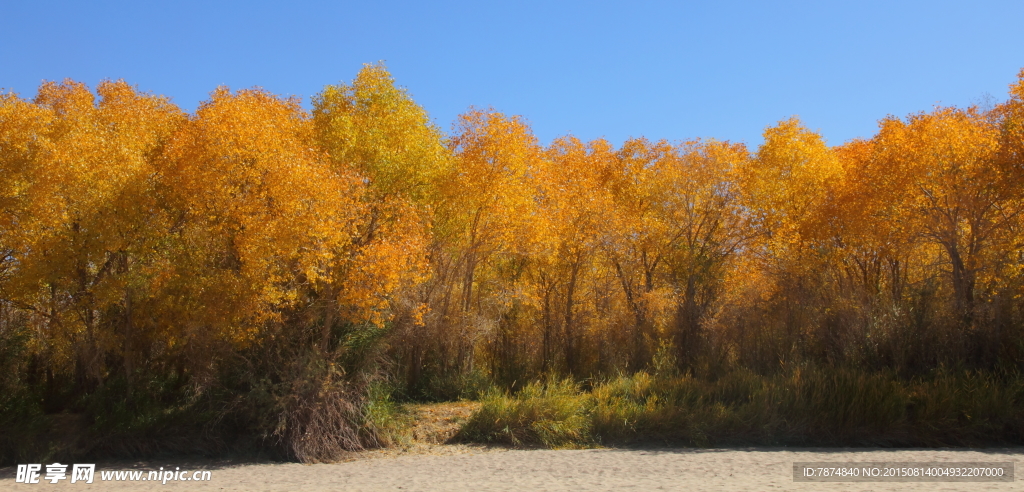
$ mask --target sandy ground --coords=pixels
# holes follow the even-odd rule
[[[813,449],[602,449],[580,450],[509,450],[459,445],[435,445],[395,452],[365,452],[346,462],[327,464],[198,462],[119,462],[98,464],[97,470],[179,468],[187,470],[210,470],[211,482],[100,482],[98,472],[94,483],[16,484],[14,468],[0,469],[0,490],[221,490],[318,492],[331,490],[358,491],[465,491],[674,490],[992,490],[1023,490],[1024,448],[973,450]],[[1015,482],[959,483],[946,482],[880,483],[795,483],[792,475],[793,463],[809,461],[912,462],[981,462],[1014,461],[1017,475]]]

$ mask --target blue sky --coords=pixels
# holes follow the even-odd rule
[[[539,2],[394,2],[261,2],[131,1],[60,2],[0,0],[0,86],[31,98],[41,81],[71,78],[93,85],[105,78],[122,78],[144,90],[165,95],[190,112],[218,85],[240,88],[260,86],[279,94],[303,96],[305,102],[327,84],[351,80],[363,64],[383,60],[394,76],[446,131],[458,114],[473,104],[527,117],[542,143],[569,132],[585,140],[604,137],[617,145],[629,137],[678,140],[704,136],[759,145],[763,128],[795,114],[833,144],[874,133],[879,118],[931,109],[936,104],[966,106],[988,95],[1001,101],[1024,63],[1024,2],[873,2]]]

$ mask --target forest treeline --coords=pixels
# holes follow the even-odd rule
[[[0,423],[13,461],[15,440],[54,414],[83,415],[101,452],[124,453],[147,449],[229,448],[230,435],[304,461],[327,459],[347,449],[388,444],[385,407],[394,399],[441,400],[472,396],[495,386],[515,393],[534,381],[555,377],[588,383],[617,375],[657,372],[716,381],[740,371],[769,378],[793,374],[794,367],[888,375],[907,380],[943,369],[1017,375],[1024,358],[1024,70],[1004,102],[989,107],[945,108],[881,120],[875,136],[832,146],[794,117],[768,128],[758,149],[714,139],[676,142],[630,139],[617,148],[602,139],[586,142],[569,135],[542,146],[524,119],[481,108],[461,114],[449,134],[439,129],[381,65],[367,65],[350,84],[327,86],[305,111],[298,100],[255,90],[218,89],[192,114],[122,81],[102,82],[94,92],[77,82],[44,83],[33,100],[0,94]]]

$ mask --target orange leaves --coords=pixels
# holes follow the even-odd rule
[[[155,157],[171,133],[186,119],[183,113],[161,97],[140,93],[123,81],[104,82],[98,87],[99,101],[82,83],[44,83],[32,104],[8,95],[0,104],[0,141],[4,141],[1,161],[4,168],[0,199],[7,202],[2,208],[3,235],[13,267],[0,286],[3,297],[40,314],[32,319],[44,337],[40,344],[49,346],[63,371],[77,358],[97,358],[102,351],[127,351],[116,343],[116,327],[125,320],[101,322],[100,313],[126,308],[132,291],[144,285],[154,258],[152,252],[163,219],[157,210],[154,192]]]
[[[973,109],[939,108],[933,112],[911,115],[906,122],[891,117],[882,121],[879,133],[873,141],[873,152],[862,168],[862,182],[871,189],[863,191],[873,193],[885,208],[902,207],[900,221],[916,223],[931,232],[942,230],[958,235],[963,227],[975,228],[975,233],[988,234],[978,228],[990,220],[984,217],[994,213],[993,205],[1016,194],[1018,185],[1012,168],[1000,165],[995,158],[1000,145],[998,128],[983,115]],[[974,221],[973,225],[963,221]]]
[[[239,91],[235,96],[222,89],[200,108],[195,119],[175,137],[168,149],[164,181],[174,204],[212,229],[236,236],[239,259],[246,265],[279,256],[285,251],[298,251],[300,244],[316,242],[322,250],[329,250],[355,234],[353,219],[359,216],[360,184],[355,176],[330,169],[324,155],[315,149],[310,121],[294,100],[282,100],[258,90]],[[302,260],[306,274],[317,275],[312,258]],[[305,255],[312,256],[323,252],[308,251]]]
[[[422,253],[422,225],[401,201],[388,204],[367,202],[366,184],[354,169],[329,162],[327,155],[317,149],[312,119],[300,109],[296,100],[283,100],[259,90],[246,90],[233,94],[220,88],[168,146],[163,181],[171,203],[186,221],[181,233],[185,254],[173,263],[177,266],[189,265],[188,275],[210,279],[206,289],[223,290],[226,299],[238,301],[233,319],[249,317],[255,323],[280,317],[281,309],[304,307],[310,295],[325,295],[353,321],[368,320],[382,324],[388,297],[419,264]]]
[[[448,142],[457,162],[457,176],[443,192],[447,202],[438,210],[465,231],[471,247],[486,254],[493,250],[516,251],[525,247],[524,240],[532,235],[531,229],[535,224],[535,202],[531,179],[541,166],[542,150],[527,125],[518,117],[509,118],[492,111],[473,110],[458,117],[455,133]]]
[[[1,94],[0,100],[0,173],[0,251],[22,250],[25,242],[38,230],[29,223],[32,210],[45,210],[46,200],[42,200],[39,193],[32,192],[42,174],[38,168],[37,155],[41,152],[39,135],[43,134],[53,116],[52,112],[10,94]]]
[[[539,218],[544,223],[539,228],[547,234],[538,234],[537,239],[545,244],[553,252],[571,256],[579,250],[588,250],[596,247],[601,236],[600,228],[609,219],[608,212],[611,208],[611,197],[607,190],[616,168],[616,160],[613,148],[606,140],[596,140],[585,144],[574,137],[564,137],[554,141],[547,150],[542,164],[535,172],[539,205],[543,211]]]
[[[775,240],[784,242],[799,241],[798,236],[813,237],[816,231],[805,220],[818,212],[818,208],[824,205],[830,190],[842,176],[838,160],[831,148],[827,146],[821,136],[803,127],[797,118],[791,118],[765,130],[765,142],[758,150],[756,157],[740,170],[739,177],[743,192],[745,206],[749,207],[755,221],[765,234],[776,236]]]
[[[996,113],[1000,114],[1002,118],[1000,125],[1000,150],[999,154],[1000,166],[1006,169],[1015,169],[1019,171],[1024,165],[1024,68],[1018,75],[1018,81],[1010,86],[1011,99],[996,109]]]
[[[376,222],[372,237],[363,236],[350,251],[344,265],[334,272],[333,283],[339,287],[337,301],[343,313],[350,322],[368,322],[380,326],[389,321],[395,307],[392,302],[402,291],[425,281],[430,272],[425,256],[428,244],[427,226],[410,203],[399,200],[375,204],[379,207],[368,219]]]
[[[394,292],[423,280],[426,225],[423,213],[402,196],[369,193],[358,163],[333,161],[318,140],[314,122],[295,99],[283,99],[257,89],[232,92],[220,87],[190,118],[163,97],[142,94],[121,81],[101,83],[95,97],[84,85],[72,82],[43,84],[34,104],[6,94],[0,101],[0,167],[0,194],[3,261],[0,265],[0,296],[45,314],[40,321],[82,354],[121,353],[127,359],[147,337],[162,335],[168,346],[183,346],[193,339],[249,344],[271,323],[283,323],[299,314],[315,321],[318,308],[345,323],[384,323],[390,318]],[[355,134],[354,148],[365,148],[367,135]],[[400,156],[409,145],[402,144],[390,152]],[[431,145],[443,151],[439,138]]]

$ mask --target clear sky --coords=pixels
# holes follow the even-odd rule
[[[617,145],[630,136],[675,140],[706,137],[760,144],[763,128],[795,114],[833,144],[874,133],[879,118],[930,109],[937,104],[965,106],[989,96],[1000,102],[1024,63],[1024,1],[807,1],[626,2],[488,1],[443,2],[185,1],[113,1],[65,2],[0,0],[0,86],[31,98],[42,80],[76,79],[92,86],[104,78],[122,78],[145,91],[166,95],[190,112],[218,85],[240,88],[260,86],[279,94],[301,96],[306,102],[326,84],[351,80],[363,64],[383,60],[396,78],[446,131],[457,115],[473,104],[527,117],[542,143],[569,132],[585,140],[604,137]]]

